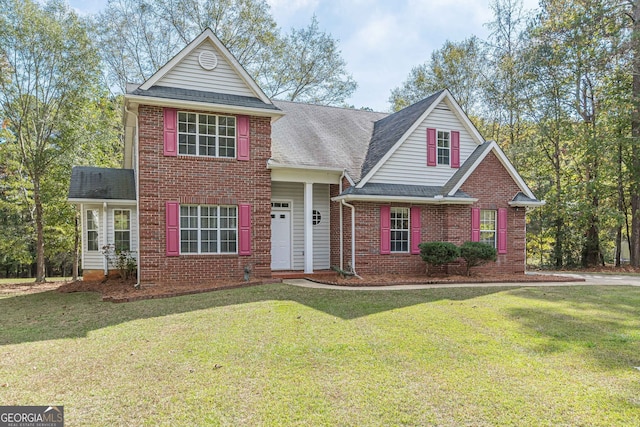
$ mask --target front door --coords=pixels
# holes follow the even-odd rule
[[[271,216],[271,270],[291,270],[291,222],[290,211],[272,211]]]

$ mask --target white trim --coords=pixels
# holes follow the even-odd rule
[[[270,158],[267,162],[267,169],[282,169],[303,170],[307,171],[310,170],[326,172],[333,172],[342,174],[345,170],[343,168],[331,167],[314,166],[296,165],[290,165],[286,164],[276,163]]]
[[[438,197],[438,196],[431,198],[418,197],[402,196],[391,196],[369,195],[358,195],[348,194],[331,198],[332,201],[339,201],[343,200],[348,201],[379,202],[401,202],[417,204],[452,204],[471,205],[479,200],[475,198],[466,198],[464,199],[452,197]]]
[[[532,199],[536,199],[534,195],[503,152],[495,141],[489,141],[490,146],[481,154],[454,187],[449,191],[448,195],[453,196],[461,187],[464,183],[491,151],[495,151],[496,154],[499,160],[507,170],[507,171],[523,193],[528,197]]]
[[[462,110],[449,91],[446,88],[441,94],[413,124],[374,166],[361,181],[357,184],[357,188],[362,188],[377,172],[404,142],[409,136],[413,134],[416,130],[440,103],[446,100],[454,113],[462,122],[469,132],[476,143],[480,145],[485,141],[479,132]],[[436,148],[436,157],[437,155],[437,146]]]
[[[267,169],[271,169],[271,182],[287,182],[308,183],[310,182],[320,184],[339,184],[343,169],[321,168],[298,166],[293,167],[274,165],[267,162]]]
[[[191,101],[185,100],[165,98],[161,98],[149,96],[125,94],[125,102],[155,106],[191,109],[201,111],[211,111],[234,114],[247,114],[255,116],[278,118],[284,116],[283,112],[279,110],[265,109],[254,107],[247,107],[224,104],[219,104],[208,102]]]
[[[304,186],[304,242],[304,273],[313,273],[313,260],[314,256],[313,245],[313,228],[312,221],[313,213],[312,215],[313,207],[313,182],[306,182]]]
[[[518,201],[514,201],[508,202],[508,205],[512,207],[540,207],[546,205],[546,201],[544,200],[539,200],[541,201],[532,202]]]
[[[140,86],[140,89],[147,90],[160,80],[188,55],[206,40],[210,41],[230,63],[240,77],[249,87],[255,94],[259,98],[267,104],[272,104],[271,100],[265,94],[238,61],[220,41],[210,28],[206,28],[203,32],[186,46],[168,62]]]
[[[87,204],[99,204],[104,203],[124,205],[136,205],[137,201],[135,200],[108,199],[100,199],[78,198],[70,198],[67,200],[71,203],[80,204],[86,203]]]

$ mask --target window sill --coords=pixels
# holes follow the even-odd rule
[[[238,162],[237,158],[220,157],[189,155],[180,154],[176,157],[181,160],[197,161],[216,162],[234,162],[232,163]]]

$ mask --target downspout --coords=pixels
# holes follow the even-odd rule
[[[341,205],[348,206],[351,210],[351,251],[351,256],[352,272],[355,277],[362,279],[356,272],[356,264],[355,260],[356,252],[355,246],[356,242],[355,243],[356,238],[355,229],[355,208],[353,205],[349,204],[342,199],[341,201]]]
[[[341,202],[339,205],[339,233],[340,237],[339,242],[339,252],[340,256],[339,267],[342,272],[344,269],[344,261],[343,257],[344,251],[344,244],[343,237],[344,239],[343,224],[343,205]],[[344,169],[340,177],[339,186],[339,195],[342,194],[343,188],[343,180],[345,176],[345,171]]]
[[[137,249],[137,262],[136,283],[135,288],[140,289],[141,272],[140,261],[141,257],[140,250],[141,247],[140,242],[140,223],[139,219],[140,213],[140,206],[139,200],[140,196],[139,191],[139,165],[138,142],[139,117],[138,114],[128,109],[125,100],[124,107],[125,112],[135,116],[136,120],[134,139],[133,155],[135,156],[135,168],[134,172],[136,197],[136,219],[137,225],[136,229]]]
[[[103,231],[102,248],[105,248],[109,244],[108,239],[108,207],[107,202],[103,202],[102,216],[103,220]],[[104,262],[103,260],[104,270],[104,275],[108,277],[109,271],[109,261],[107,256],[104,256]]]

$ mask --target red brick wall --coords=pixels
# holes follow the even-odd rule
[[[490,153],[463,185],[462,190],[479,201],[471,205],[421,205],[421,241],[447,241],[459,245],[471,239],[471,209],[475,207],[486,209],[507,208],[508,215],[507,244],[507,254],[499,255],[497,261],[482,267],[477,267],[472,271],[511,272],[523,272],[525,264],[525,208],[511,208],[508,204],[518,192],[519,188],[494,154]],[[380,274],[384,273],[407,274],[423,273],[426,267],[419,255],[401,254],[380,255],[380,203],[352,202],[356,210],[356,271],[361,274]],[[331,265],[339,265],[339,203],[332,203],[332,243]],[[344,268],[351,262],[351,210],[345,207],[343,211],[344,225]],[[449,272],[456,273],[464,271],[463,263],[453,263],[446,268]],[[331,197],[338,194],[338,186],[331,186]],[[412,205],[395,203],[391,206],[408,207]]]
[[[250,117],[250,161],[240,161],[229,159],[185,156],[169,157],[163,155],[163,111],[161,107],[141,105],[139,109],[139,142],[140,262],[142,283],[169,283],[182,284],[214,280],[243,280],[245,266],[251,268],[253,277],[270,277],[270,204],[271,198],[270,173],[265,164],[271,155],[271,130],[270,119],[265,117]],[[183,204],[226,204],[231,205],[248,204],[252,205],[252,256],[227,255],[183,255],[176,257],[165,257],[165,201],[178,201]]]

